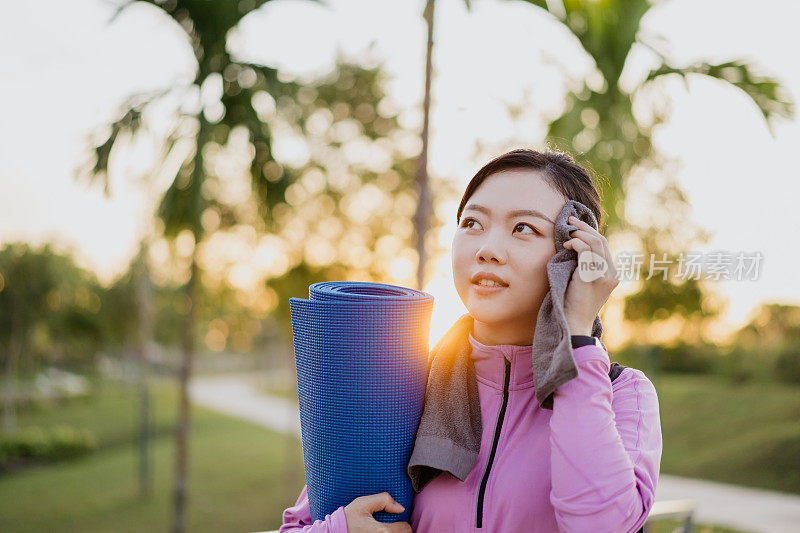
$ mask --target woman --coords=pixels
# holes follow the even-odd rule
[[[556,217],[569,199],[589,206],[601,228],[601,200],[588,172],[566,154],[552,151],[515,150],[495,158],[478,171],[467,186],[457,213],[458,228],[452,244],[452,266],[456,290],[475,323],[469,338],[481,403],[482,435],[478,461],[463,482],[444,471],[415,495],[410,523],[379,524],[372,516],[375,511],[401,512],[403,508],[386,493],[361,497],[312,524],[305,486],[295,506],[284,510],[282,531],[343,532],[378,531],[454,532],[473,531],[552,531],[632,532],[640,529],[654,502],[662,449],[658,401],[655,388],[642,371],[628,367],[612,382],[609,378],[610,358],[601,345],[589,342],[594,318],[619,282],[607,240],[588,223],[570,219],[569,223],[578,227],[563,247],[579,252],[590,251],[604,259],[609,267],[602,277],[587,282],[576,274],[571,278],[563,304],[579,375],[556,389],[553,410],[541,408],[535,398],[531,355],[533,335],[540,306],[549,289],[546,264],[556,252],[554,233]],[[487,275],[501,282],[501,287],[482,287],[476,279]]]

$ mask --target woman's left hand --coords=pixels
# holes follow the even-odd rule
[[[564,306],[565,317],[571,334],[591,336],[594,320],[612,292],[619,283],[618,277],[606,238],[586,222],[571,216],[567,221],[579,229],[571,231],[571,238],[563,243],[565,248],[575,250],[578,254],[578,265],[574,271],[566,291]]]

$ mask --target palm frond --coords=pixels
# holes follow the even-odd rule
[[[148,129],[142,119],[144,109],[150,104],[169,93],[171,89],[166,89],[160,91],[136,94],[126,99],[120,107],[118,118],[102,128],[110,130],[105,139],[91,150],[91,158],[93,162],[86,161],[77,171],[75,177],[77,181],[84,180],[91,186],[98,182],[102,184],[105,197],[109,197],[111,193],[108,172],[110,156],[114,146],[123,132],[130,133],[133,137],[141,128]]]
[[[549,11],[548,5],[547,4],[545,0],[522,0],[525,2],[536,6]]]
[[[191,158],[187,157],[182,163],[176,176],[161,199],[156,212],[157,216],[164,222],[164,236],[175,237],[183,228],[193,231],[197,237],[202,234],[202,226],[200,222],[200,217],[205,205],[205,200],[201,191],[205,173],[202,151],[212,132],[201,113],[197,118],[200,122],[197,134],[195,138],[195,151]]]
[[[552,9],[545,0],[522,0],[547,11],[563,22],[576,37],[584,49],[592,58],[608,84],[615,86],[622,72],[625,62],[636,39],[642,17],[652,7],[647,0],[562,0],[563,9]]]
[[[142,104],[131,106],[126,104],[120,118],[114,121],[109,125],[110,131],[107,138],[100,144],[93,149],[94,164],[87,170],[82,170],[78,172],[77,178],[87,177],[86,180],[90,186],[99,182],[103,187],[104,194],[107,198],[111,194],[108,170],[111,152],[121,133],[130,132],[134,136],[141,125],[142,109]]]
[[[794,114],[794,102],[786,95],[785,91],[778,81],[771,77],[758,75],[753,72],[752,67],[740,60],[736,60],[715,64],[702,62],[683,68],[672,67],[665,61],[657,68],[650,71],[645,82],[670,74],[677,74],[682,77],[688,89],[687,75],[692,74],[700,74],[724,81],[744,91],[758,107],[765,119],[770,132],[774,134],[773,127],[773,122],[776,117],[792,118]]]

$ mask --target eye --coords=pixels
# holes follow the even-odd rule
[[[525,223],[518,223],[515,227],[515,229],[520,226],[526,226],[532,229],[534,234],[538,235],[542,235],[538,230],[529,224]]]
[[[474,222],[480,224],[473,218],[466,218],[462,221],[461,226],[462,227],[469,227],[468,225],[470,222]]]

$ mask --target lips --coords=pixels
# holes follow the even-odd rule
[[[498,283],[503,286],[508,286],[508,283],[500,277],[495,274],[486,271],[482,271],[475,274],[471,279],[471,283],[478,284],[483,279],[494,281]]]

